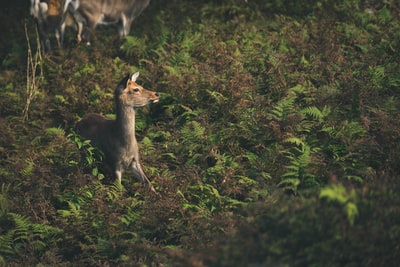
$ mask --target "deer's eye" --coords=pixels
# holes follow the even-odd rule
[[[134,92],[139,92],[141,90],[138,88],[134,88],[134,90],[133,88]]]

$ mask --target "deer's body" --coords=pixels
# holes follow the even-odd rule
[[[30,13],[34,18],[38,27],[38,30],[41,44],[42,52],[51,50],[51,45],[49,37],[49,34],[55,34],[56,39],[58,47],[61,48],[63,43],[65,28],[68,27],[72,27],[78,31],[78,24],[70,13],[66,11],[68,5],[70,0],[31,0]],[[78,40],[81,36],[77,36]]]
[[[31,0],[30,14],[36,19],[43,51],[51,50],[50,41],[48,37],[49,33],[54,33],[57,40],[58,47],[62,49],[65,27],[73,27],[77,32],[77,41],[80,42],[83,40],[90,44],[90,35],[97,25],[102,24],[107,24],[120,23],[119,30],[119,35],[123,37],[129,34],[132,22],[136,19],[149,4],[150,0]]]
[[[112,120],[98,114],[89,114],[77,124],[77,133],[86,139],[91,140],[92,145],[99,148],[103,152],[105,157],[105,161],[114,171],[116,179],[121,182],[122,175],[125,169],[131,169],[136,177],[142,182],[147,184],[151,191],[155,191],[151,183],[142,170],[139,160],[139,150],[135,134],[135,108],[147,105],[148,104],[158,102],[159,98],[158,93],[147,90],[134,82],[140,73],[138,73],[125,77],[119,84],[115,90],[116,114],[116,119]]]
[[[100,24],[109,24],[120,23],[119,30],[119,35],[123,37],[129,34],[131,25],[135,18],[139,16],[148,5],[151,0],[67,0],[71,3],[68,8],[71,13],[78,24],[78,35],[89,44],[90,40],[90,31],[92,31]]]

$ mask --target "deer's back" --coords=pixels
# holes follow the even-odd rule
[[[97,146],[102,147],[101,143],[102,143],[105,135],[107,135],[108,130],[114,121],[98,114],[87,114],[82,120],[77,123],[76,128],[77,133],[84,138],[91,140],[93,145]]]
[[[106,0],[79,0],[79,12],[82,12],[87,19],[96,19],[93,23],[97,24],[106,23],[108,19],[110,22],[114,20],[118,20],[122,18],[122,14],[133,18],[139,15],[148,5],[150,0],[129,0],[131,1],[121,0],[108,1]],[[104,19],[105,21],[98,20],[100,18]]]

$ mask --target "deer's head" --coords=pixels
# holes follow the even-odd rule
[[[127,76],[123,79],[121,81],[117,87],[115,91],[115,95],[117,104],[124,106],[128,106],[133,108],[140,107],[147,105],[151,103],[155,103],[159,101],[159,93],[145,89],[141,86],[135,82],[139,75],[139,71],[135,73]]]

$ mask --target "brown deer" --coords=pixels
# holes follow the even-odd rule
[[[98,24],[112,24],[119,23],[119,33],[120,37],[126,37],[130,32],[132,22],[136,19],[149,4],[150,0],[112,0],[114,1],[106,0],[66,0],[67,2],[66,6],[69,12],[71,13],[78,25],[78,32],[79,40],[82,39],[88,44],[90,44],[90,35]]]
[[[77,30],[79,25],[75,20],[73,16],[67,10],[69,5],[72,0],[31,0],[30,12],[36,22],[39,34],[39,38],[41,43],[42,54],[51,50],[52,50],[51,41],[50,43],[49,35],[54,34],[56,38],[57,42],[58,48],[62,48],[64,36],[65,28],[67,27],[71,27]],[[82,36],[77,35],[78,42]]]
[[[57,40],[58,47],[62,48],[64,36],[65,28],[70,26],[78,32],[76,37],[78,42],[84,41],[90,45],[90,35],[98,24],[112,24],[119,23],[119,34],[121,38],[127,36],[130,32],[132,22],[138,17],[149,4],[150,0],[58,0],[31,0],[30,12],[37,24],[43,53],[52,49],[50,43],[49,34],[54,34]]]
[[[139,161],[139,151],[137,141],[135,135],[135,108],[158,102],[160,97],[156,92],[145,89],[135,82],[139,75],[139,72],[124,77],[117,86],[114,95],[116,106],[116,119],[112,120],[98,114],[88,114],[81,121],[77,123],[76,132],[84,138],[91,140],[92,145],[99,148],[104,154],[104,160],[112,169],[118,182],[121,183],[121,178],[124,170],[130,168],[133,172],[136,178],[147,185],[151,191],[156,192],[151,183],[144,173]]]

